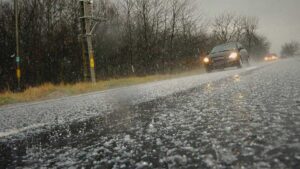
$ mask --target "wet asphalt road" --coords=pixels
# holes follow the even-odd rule
[[[300,168],[300,59],[288,59],[247,69],[237,70],[231,70],[186,78],[147,85],[159,91],[143,100],[145,95],[135,95],[125,94],[117,99],[105,97],[103,100],[115,101],[113,108],[103,108],[104,104],[87,105],[85,110],[90,116],[59,123],[55,115],[56,123],[43,124],[33,120],[34,128],[29,127],[23,120],[2,119],[0,125],[7,127],[1,128],[2,135],[0,139],[0,168],[158,168],[262,168],[267,169]],[[0,110],[1,117],[11,109],[16,116],[20,111],[13,107]],[[53,104],[55,103],[37,103],[37,105],[25,105],[25,109],[30,109],[39,111],[35,106]],[[47,109],[50,115],[56,110]],[[32,116],[29,113],[21,119]],[[79,100],[83,97],[77,97],[72,99]],[[163,94],[162,91],[173,91]],[[18,129],[14,131],[11,126]],[[136,91],[132,88],[128,91]],[[97,95],[91,98],[101,97]],[[24,123],[20,126],[15,124]],[[65,110],[59,113],[64,114]]]

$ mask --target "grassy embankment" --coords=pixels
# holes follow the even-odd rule
[[[37,87],[32,87],[27,89],[23,92],[19,93],[14,93],[10,91],[7,91],[0,93],[0,106],[11,104],[28,102],[52,99],[80,94],[90,92],[97,91],[101,91],[114,88],[133,85],[162,80],[199,74],[204,72],[203,69],[197,69],[195,70],[187,71],[187,72],[167,74],[163,75],[153,75],[141,77],[132,77],[116,79],[112,79],[108,80],[98,81],[96,85],[86,82],[82,82],[74,84],[66,84],[54,85],[50,83],[47,83]]]

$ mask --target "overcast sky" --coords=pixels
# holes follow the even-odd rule
[[[278,53],[280,53],[281,45],[286,42],[293,40],[300,42],[300,0],[196,0],[199,8],[205,16],[214,17],[226,11],[226,12],[231,11],[237,14],[239,14],[258,17],[260,22],[258,31],[269,39],[272,44],[271,51]]]

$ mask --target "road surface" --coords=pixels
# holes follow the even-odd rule
[[[243,168],[247,169],[258,168],[300,168],[300,59],[288,59],[266,64],[262,64],[241,69],[236,69],[140,85],[48,101],[12,106],[0,109],[0,168],[118,168]]]

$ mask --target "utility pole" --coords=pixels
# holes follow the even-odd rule
[[[18,10],[18,0],[14,0],[15,16],[15,29],[16,45],[16,55],[15,53],[16,59],[16,65],[17,63],[16,73],[18,84],[18,91],[22,90],[21,89],[21,72],[20,65],[19,44],[19,27]]]
[[[83,38],[81,37],[80,36],[80,41],[82,50],[82,54],[83,68],[84,81],[86,82],[88,77],[88,71],[87,64],[86,49],[85,43]]]
[[[83,15],[80,17],[81,21],[81,25],[82,33],[81,37],[85,37],[80,39],[85,39],[86,43],[82,40],[82,46],[87,49],[88,54],[89,58],[89,64],[91,81],[94,83],[96,83],[95,63],[93,46],[92,43],[92,36],[93,30],[94,28],[92,27],[93,15],[93,5],[91,0],[80,0],[81,15]],[[84,63],[84,70],[86,66],[86,63]],[[83,49],[83,53],[85,53],[85,49]],[[83,59],[83,62],[85,62],[85,59]],[[85,56],[82,57],[86,58]]]
[[[81,34],[79,36],[79,40],[81,44],[82,52],[83,69],[84,82],[85,81],[87,81],[88,76],[88,72],[86,50],[87,49],[85,37],[84,35],[86,34],[85,25],[85,20],[84,18],[80,18],[81,32]],[[84,16],[85,16],[84,9],[84,1],[80,1],[80,13],[81,17]]]

